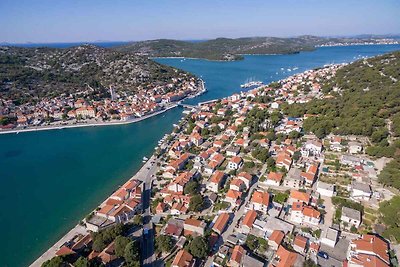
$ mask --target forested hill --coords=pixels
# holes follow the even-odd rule
[[[400,51],[372,58],[360,60],[339,69],[335,77],[325,82],[322,86],[324,93],[333,97],[320,100],[313,100],[305,104],[286,105],[283,109],[285,113],[292,116],[301,116],[305,114],[315,114],[316,116],[304,120],[304,129],[322,137],[330,133],[345,135],[361,135],[369,137],[373,145],[367,148],[367,153],[374,156],[387,156],[392,157],[399,152],[400,145],[397,139],[400,135]]]
[[[153,57],[176,57],[199,58],[214,60],[234,60],[242,58],[242,54],[283,54],[296,53],[302,51],[309,51],[320,45],[346,44],[353,43],[362,43],[366,42],[375,43],[382,41],[382,38],[330,38],[311,36],[306,35],[292,38],[262,37],[254,37],[233,39],[227,38],[219,38],[211,40],[196,42],[183,41],[163,39],[137,42],[136,42],[113,48],[118,51],[131,52],[145,55]]]
[[[0,98],[12,100],[19,103],[31,102],[41,98],[58,96],[63,93],[72,93],[87,90],[89,86],[96,89],[106,91],[111,84],[115,89],[133,93],[139,88],[150,86],[162,85],[171,82],[171,77],[187,76],[188,74],[157,63],[145,57],[98,47],[93,45],[84,45],[65,49],[47,48],[34,48],[0,47]]]

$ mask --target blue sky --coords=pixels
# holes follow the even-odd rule
[[[0,42],[22,43],[27,42],[69,42],[106,40],[115,41],[141,40],[162,38],[185,39],[203,39],[219,37],[275,36],[295,36],[304,34],[323,35],[348,35],[368,33],[377,34],[400,33],[400,0],[394,0],[239,0],[129,0],[0,0]]]

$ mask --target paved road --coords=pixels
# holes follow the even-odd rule
[[[155,156],[152,156],[138,172],[135,177],[139,180],[144,181],[144,191],[142,197],[143,213],[142,215],[143,219],[144,229],[148,229],[148,233],[145,235],[143,235],[142,244],[142,252],[143,266],[152,267],[155,260],[154,247],[154,230],[151,221],[152,217],[150,208],[151,202],[151,196],[152,182],[157,171],[157,161]],[[151,163],[154,162],[154,164]]]
[[[221,236],[218,243],[218,246],[217,251],[219,247],[219,246],[223,244],[226,239],[233,233],[236,226],[238,222],[242,218],[244,214],[245,208],[248,202],[249,201],[253,191],[257,188],[258,183],[258,179],[250,188],[248,191],[249,192],[239,209],[234,214],[234,218],[233,218],[231,223],[225,231]],[[208,258],[204,266],[208,267],[212,266],[213,261],[213,257],[208,257]]]

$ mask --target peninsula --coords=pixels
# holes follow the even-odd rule
[[[400,51],[372,58],[360,60],[350,64],[338,64],[307,71],[270,84],[191,108],[170,135],[163,137],[155,153],[137,174],[119,188],[86,218],[60,242],[34,264],[45,266],[96,266],[105,265],[150,266],[158,262],[180,267],[200,265],[211,266],[322,266],[368,266],[372,263],[381,266],[391,266],[399,254],[395,245],[400,241],[398,185],[400,140],[399,85]]]

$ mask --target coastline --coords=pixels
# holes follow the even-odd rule
[[[201,83],[200,89],[196,94],[190,95],[179,101],[174,103],[163,109],[144,116],[126,120],[127,121],[113,121],[107,122],[89,123],[85,123],[69,125],[62,125],[30,127],[23,129],[0,130],[0,135],[5,134],[17,134],[25,132],[31,132],[53,130],[59,130],[71,128],[93,127],[108,126],[112,126],[130,124],[142,121],[155,116],[159,115],[163,113],[179,106],[182,101],[189,99],[194,98],[203,94],[207,91],[205,86],[205,82],[201,79],[199,79]]]
[[[121,125],[135,123],[161,114],[171,109],[175,108],[180,105],[179,104],[175,104],[173,105],[168,107],[164,109],[144,116],[127,120],[126,121],[104,122],[95,123],[70,125],[54,126],[46,126],[34,128],[30,128],[15,130],[17,129],[10,130],[6,130],[0,131],[0,135],[3,134],[10,134],[14,133],[16,134],[24,132],[32,132],[50,130],[59,130],[71,128],[92,127],[106,126]]]

